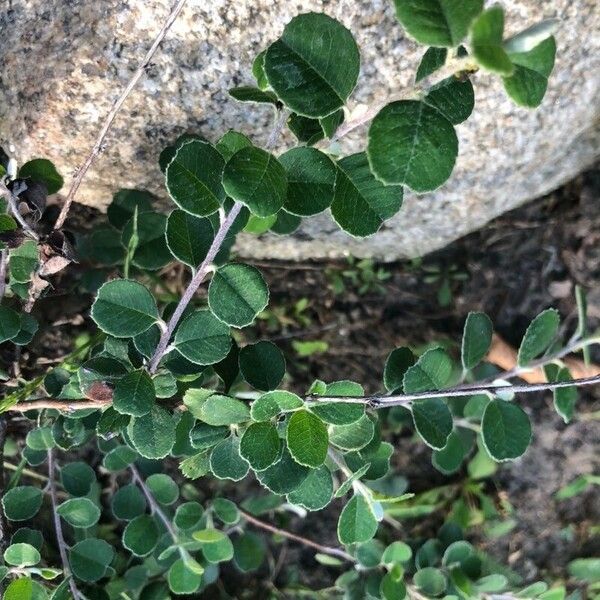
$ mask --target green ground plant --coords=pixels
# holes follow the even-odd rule
[[[269,304],[269,291],[259,269],[230,258],[238,232],[290,234],[304,218],[328,210],[341,229],[353,236],[371,236],[401,208],[405,188],[421,194],[439,187],[450,177],[459,150],[456,128],[474,109],[473,81],[478,71],[494,73],[514,103],[531,108],[541,103],[554,62],[553,24],[539,24],[505,40],[503,8],[483,8],[483,0],[395,0],[398,21],[413,39],[428,46],[416,74],[414,87],[356,117],[345,108],[360,73],[360,51],[349,29],[323,13],[296,15],[251,65],[257,84],[229,90],[235,101],[272,104],[276,122],[265,149],[238,131],[227,131],[214,143],[192,133],[181,137],[159,155],[173,209],[164,215],[152,194],[138,190],[120,190],[107,210],[107,223],[74,240],[63,228],[65,208],[53,229],[43,229],[46,197],[59,191],[64,181],[49,160],[35,159],[20,166],[4,155],[0,327],[0,341],[14,345],[15,363],[4,372],[3,421],[20,412],[26,431],[25,440],[8,438],[4,446],[18,461],[1,498],[4,563],[0,568],[5,600],[162,599],[178,595],[197,595],[220,578],[224,562],[245,573],[262,567],[269,533],[314,548],[316,559],[341,573],[329,590],[288,589],[287,596],[397,599],[412,598],[561,599],[566,588],[540,582],[525,588],[464,539],[464,512],[456,502],[447,523],[430,539],[399,539],[389,524],[406,515],[425,517],[444,489],[415,497],[389,465],[395,449],[387,438],[398,428],[411,428],[431,449],[434,467],[450,475],[467,463],[471,478],[464,493],[480,500],[480,518],[501,519],[477,481],[502,463],[524,455],[533,435],[529,415],[520,405],[521,394],[551,389],[557,411],[567,423],[574,417],[578,386],[599,383],[599,378],[573,380],[562,358],[600,341],[587,331],[584,294],[579,293],[579,327],[566,339],[557,310],[545,309],[529,326],[520,345],[518,367],[500,374],[484,363],[494,328],[485,313],[467,315],[459,358],[437,346],[417,355],[408,347],[393,348],[383,368],[382,392],[367,397],[359,381],[316,381],[306,390],[289,390],[284,353],[270,339],[246,343],[240,331],[252,325]],[[93,294],[90,315],[96,329],[59,363],[28,380],[20,376],[19,357],[41,326],[31,313],[38,299],[50,292],[52,277],[76,259],[88,267],[77,283],[80,292]],[[269,515],[301,514],[322,510],[333,502],[340,506],[335,546],[269,524]],[[156,274],[170,263],[180,263],[190,273],[183,294],[174,294]],[[340,157],[338,141],[355,128],[369,123],[365,151]],[[264,492],[237,505],[227,498],[228,483],[254,478]],[[590,562],[571,565],[575,578],[597,585],[599,565]],[[548,382],[534,385],[513,382],[523,371],[544,366]],[[216,496],[200,501],[199,490],[208,477],[223,482]],[[299,143],[282,153],[275,150],[286,125]],[[379,276],[369,265],[367,286],[378,285]],[[97,465],[84,457],[100,452],[103,458]],[[299,356],[319,350],[297,346]],[[164,473],[167,462],[180,472]],[[196,294],[209,278],[205,295]]]

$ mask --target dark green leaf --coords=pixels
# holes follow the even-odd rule
[[[158,311],[155,300],[147,289],[139,283],[131,280],[114,280],[103,285],[100,289],[91,310],[92,318],[103,331],[118,338],[135,336],[149,329],[158,319]]]
[[[481,11],[483,7],[483,0],[466,0],[462,1],[450,0],[394,0],[397,18],[414,39],[423,44],[452,47],[458,46],[467,34],[472,21]]]
[[[146,556],[152,552],[158,543],[159,537],[159,530],[154,518],[146,513],[136,517],[127,524],[123,533],[123,546],[129,550],[135,556]]]
[[[252,423],[246,430],[241,438],[240,447],[240,455],[247,460],[253,470],[258,471],[264,470],[273,464],[279,458],[281,442],[276,428],[269,422]]]
[[[231,347],[231,339],[228,326],[218,319],[209,310],[198,310],[185,319],[178,327],[174,341],[174,345],[178,352],[193,363],[201,365],[209,365],[218,362],[226,357]]]
[[[526,52],[509,53],[509,57],[514,66],[513,74],[502,79],[507,93],[517,105],[533,108],[538,106],[542,101],[547,89],[548,79],[553,69],[556,51],[556,43],[554,37],[550,37],[531,50]]]
[[[529,419],[525,412],[518,406],[506,401],[494,399],[486,407],[482,422],[482,435],[485,446],[492,458],[498,462],[515,459],[524,454],[531,440],[532,431]]]
[[[94,538],[88,538],[77,543],[69,550],[69,563],[74,576],[86,582],[94,582],[99,580],[105,575],[107,568],[113,560],[114,550],[106,541]]]
[[[289,213],[282,209],[276,214],[276,221],[270,226],[270,231],[278,235],[288,235],[297,230],[300,225],[302,220],[301,217]]]
[[[356,494],[351,499],[344,507],[340,515],[337,528],[338,537],[341,543],[346,545],[366,542],[374,537],[377,530],[377,521],[371,507],[365,498],[360,494]]]
[[[145,370],[141,369],[129,373],[119,380],[114,388],[113,399],[113,407],[120,413],[138,417],[142,416],[150,412],[156,399],[154,384],[152,378]]]
[[[432,74],[439,69],[445,64],[448,52],[447,48],[431,47],[426,50],[416,71],[415,82],[417,83]]]
[[[248,463],[240,456],[240,439],[232,435],[217,444],[213,449],[210,456],[210,468],[215,477],[222,479],[229,479],[233,481],[239,481],[245,477],[249,469]]]
[[[416,572],[414,576],[414,582],[418,589],[429,596],[440,596],[446,590],[447,582],[443,572],[438,569],[431,567],[426,567]]]
[[[243,377],[248,383],[257,389],[266,391],[275,389],[281,381],[285,373],[285,359],[282,353],[276,345],[268,341],[262,341],[249,345],[240,350],[239,361],[240,370]]]
[[[352,235],[359,237],[369,236],[377,232],[385,220],[393,216],[401,208],[403,197],[403,191],[401,186],[385,185],[376,179],[372,172],[365,153],[361,152],[341,159],[338,164],[334,194],[334,198],[331,205],[331,214],[340,227]]]
[[[310,473],[310,468],[300,465],[293,459],[288,449],[284,446],[281,459],[263,471],[257,473],[257,478],[261,484],[276,494],[287,494],[292,492],[298,488],[304,481]]]
[[[525,366],[546,351],[555,338],[557,334],[560,322],[559,312],[554,309],[547,309],[535,317],[528,327],[522,340],[518,354],[518,366]]]
[[[473,86],[469,79],[463,81],[453,76],[438,83],[430,88],[423,101],[430,106],[436,109],[454,125],[460,124],[470,116],[474,108],[475,100]]]
[[[450,379],[453,368],[452,360],[442,348],[433,348],[425,352],[412,367],[408,368],[404,376],[403,382],[404,392],[409,394],[422,392],[439,390],[447,385]]]
[[[15,311],[5,306],[0,306],[0,343],[15,338],[19,332],[21,323],[19,314]]]
[[[288,423],[286,435],[288,448],[294,460],[300,464],[315,468],[319,467],[326,459],[329,442],[327,428],[321,419],[312,413],[305,410],[301,410],[294,413],[291,417]]]
[[[49,194],[53,194],[57,192],[62,188],[64,181],[62,177],[57,171],[52,162],[46,159],[38,158],[29,161],[23,164],[18,173],[20,178],[29,178],[34,181],[45,183]]]
[[[179,487],[170,476],[162,473],[156,473],[149,476],[146,480],[146,484],[155,499],[162,505],[171,505],[175,503],[179,496]]]
[[[412,100],[403,100],[389,103],[374,118],[369,129],[367,154],[371,168],[378,179],[387,185],[406,185],[417,192],[431,191],[439,187],[450,177],[458,152],[458,140],[453,126],[442,113],[424,102]]]
[[[416,401],[412,404],[411,411],[416,429],[427,445],[435,449],[439,450],[445,447],[453,426],[452,416],[445,402],[440,398],[433,398]]]
[[[334,195],[334,187],[336,176],[336,166],[327,155],[313,148],[299,147],[290,150],[280,156],[279,160],[287,172],[288,184],[284,208],[292,214],[302,216],[309,216],[317,214],[323,211],[331,205]]]
[[[356,84],[360,66],[359,51],[351,33],[342,25],[327,15],[314,13],[307,13],[295,17],[287,24],[281,37],[267,49],[264,61],[264,69],[269,83],[281,99],[296,113],[313,118],[326,116],[343,106]]]
[[[223,185],[228,195],[247,206],[252,213],[260,217],[266,217],[277,213],[282,207],[286,198],[287,180],[285,169],[273,155],[261,149],[254,147],[246,147],[235,153],[226,163],[223,175]]]
[[[383,379],[385,387],[389,392],[397,392],[403,390],[403,380],[407,370],[415,364],[416,359],[412,351],[407,347],[403,346],[393,350],[388,356],[385,365]]]
[[[259,88],[248,86],[240,86],[229,90],[229,95],[236,100],[240,102],[261,103],[271,104],[275,106],[280,105],[276,95],[272,92],[264,91]]]
[[[223,135],[217,143],[216,147],[223,157],[225,161],[228,161],[235,153],[243,148],[252,146],[253,145],[251,141],[248,137],[241,133],[233,130],[229,130]]]
[[[501,6],[492,6],[481,14],[472,25],[471,38],[473,55],[480,66],[486,69],[504,76],[511,76],[515,68],[503,47],[504,11]]]
[[[133,484],[128,484],[118,489],[111,500],[111,505],[113,513],[117,519],[126,520],[131,520],[145,512],[147,504],[144,496],[138,487]]]
[[[252,532],[245,532],[233,540],[234,555],[233,559],[237,567],[243,572],[247,572],[258,569],[264,561],[266,550],[265,543],[262,537]]]
[[[97,523],[100,517],[100,510],[97,505],[87,498],[72,498],[64,502],[57,507],[57,513],[72,526],[78,528],[87,528],[91,527]]]
[[[131,260],[133,264],[141,269],[154,270],[161,268],[171,261],[171,255],[165,239],[165,232],[167,224],[167,217],[163,214],[152,212],[145,212],[133,217],[125,226],[122,236],[122,243],[125,248],[129,247],[132,236],[136,235],[137,239]]]
[[[194,215],[201,216],[207,216],[217,211],[225,199],[225,193],[221,182],[224,165],[224,159],[218,151],[208,143],[200,140],[192,140],[182,144],[177,150],[175,156],[166,169],[166,182],[169,193],[177,205],[182,209]]]
[[[485,313],[475,312],[470,312],[467,317],[464,327],[461,350],[461,357],[464,370],[472,370],[485,357],[491,345],[493,330],[493,325],[490,319]]]
[[[253,266],[242,264],[228,264],[218,269],[214,274],[210,283],[208,294],[208,302],[211,310],[218,319],[231,326],[241,328],[251,324],[259,313],[264,310],[268,303],[269,297],[269,290],[260,272]]]
[[[209,218],[198,217],[177,208],[168,217],[166,228],[166,243],[172,255],[177,259],[194,269],[198,267],[205,258],[214,238],[214,228]]]
[[[311,470],[305,480],[293,491],[287,495],[287,499],[290,503],[301,506],[307,510],[312,511],[320,510],[327,506],[331,500],[333,495],[333,482],[330,470],[324,465],[312,470]]]
[[[277,416],[283,412],[291,411],[303,407],[303,402],[301,398],[295,394],[285,391],[271,391],[263,395],[252,403],[251,414],[253,420],[258,421],[267,421]]]
[[[107,209],[107,217],[111,225],[120,231],[133,216],[137,207],[138,214],[152,210],[153,195],[147,191],[134,189],[122,189],[115,194],[111,203]]]
[[[151,412],[141,417],[136,417],[132,418],[127,428],[127,432],[135,448],[142,456],[152,459],[157,459],[164,458],[171,450],[175,441],[175,434],[177,421],[175,417],[162,407],[155,404],[152,408]]]
[[[62,467],[60,475],[62,484],[66,491],[70,494],[77,497],[86,496],[90,491],[92,486],[96,480],[96,476],[94,470],[87,464],[83,462],[72,462]]]
[[[43,500],[43,495],[40,489],[32,486],[17,486],[8,491],[2,498],[2,505],[6,518],[11,521],[20,521],[27,520],[36,515],[40,508]]]
[[[220,395],[213,395],[203,402],[197,415],[198,418],[209,425],[217,427],[241,423],[250,420],[250,411],[247,405],[243,402],[237,399]]]

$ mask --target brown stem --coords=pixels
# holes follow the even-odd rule
[[[270,524],[256,518],[244,511],[240,510],[240,513],[245,520],[254,526],[297,542],[301,544],[312,548],[321,553],[338,557],[350,562],[356,562],[356,559],[342,549],[323,545],[288,531],[276,527]]]
[[[54,226],[55,230],[62,227],[84,177],[102,150],[105,139],[114,121],[117,114],[130,93],[142,76],[160,44],[188,0],[178,0],[154,40],[150,48],[128,83],[111,108],[102,125],[95,143],[91,151],[74,179],[60,213]]]
[[[3,496],[6,491],[5,488],[4,459],[3,449],[5,444],[8,425],[6,417],[0,416],[0,496]],[[4,551],[8,545],[8,526],[3,511],[0,511],[0,552]]]

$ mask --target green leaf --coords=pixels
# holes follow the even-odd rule
[[[293,215],[282,209],[276,214],[276,221],[270,226],[270,231],[278,235],[288,235],[297,230],[300,225],[302,220],[300,216]]]
[[[367,463],[354,472],[339,486],[334,495],[337,499],[338,498],[345,496],[350,490],[353,486],[354,482],[360,480],[367,472],[371,468],[371,463]]]
[[[582,559],[577,559],[570,562],[567,567],[568,571],[575,579],[592,583],[596,583],[600,582],[600,558],[580,558]]]
[[[365,407],[364,403],[351,403],[335,402],[317,401],[310,404],[310,410],[322,420],[328,423],[336,425],[347,425],[356,422],[364,415]],[[343,396],[354,397],[360,397],[364,396],[364,390],[361,385],[351,381],[345,380],[341,380],[326,385],[322,395],[329,397],[339,397]]]
[[[420,43],[435,46],[457,47],[467,34],[473,19],[478,16],[483,7],[483,0],[394,0],[397,18],[410,35]]]
[[[176,527],[181,530],[188,530],[198,527],[203,516],[204,512],[202,505],[194,501],[189,501],[177,507],[174,517],[173,522]]]
[[[448,437],[445,446],[439,450],[435,450],[432,454],[432,462],[435,468],[444,474],[448,475],[457,471],[460,467],[467,453],[470,448],[465,446],[461,437],[456,431],[452,431]]]
[[[482,438],[486,449],[492,458],[498,462],[515,459],[524,454],[531,440],[532,431],[529,419],[525,412],[518,406],[506,401],[494,399],[486,407],[482,421]]]
[[[556,411],[562,418],[565,423],[569,423],[573,417],[576,402],[578,396],[576,386],[560,388],[553,390],[554,406]],[[554,364],[544,365],[544,370],[547,381],[560,382],[567,382],[573,380],[568,367],[560,367]]]
[[[448,52],[447,48],[430,47],[426,51],[421,60],[416,72],[415,81],[417,83],[429,76],[442,67],[446,61]]]
[[[100,510],[97,505],[93,503],[90,499],[82,497],[83,498],[73,498],[65,501],[57,507],[57,513],[67,522],[72,526],[78,528],[87,528],[91,527],[97,523],[100,517]]]
[[[377,521],[371,507],[365,498],[360,493],[353,496],[349,502],[344,506],[339,518],[337,529],[338,538],[342,544],[347,545],[357,543],[363,543],[373,538],[377,530]]]
[[[428,391],[434,391],[445,387],[448,383],[452,374],[453,366],[452,360],[444,350],[440,348],[433,348],[426,351],[418,360],[415,365],[408,368],[404,376],[403,381],[404,392],[410,394]]]
[[[136,450],[143,456],[150,459],[158,459],[163,458],[168,455],[172,448],[175,441],[175,435],[177,419],[166,410],[160,406],[154,405],[149,413],[141,417],[133,417],[129,423],[127,430],[129,436]]]
[[[207,216],[217,211],[225,199],[225,192],[221,182],[225,162],[221,154],[209,143],[199,140],[190,140],[181,145],[166,170],[166,183],[168,191],[175,203],[182,209],[196,216]]]
[[[19,314],[15,311],[5,306],[0,306],[0,343],[11,339],[18,335],[21,323]]]
[[[467,317],[464,327],[461,350],[462,365],[465,370],[470,370],[476,367],[486,355],[490,347],[492,341],[493,325],[490,319],[485,313],[477,312],[470,312]]]
[[[501,6],[493,6],[483,12],[474,22],[471,29],[471,43],[473,55],[481,67],[504,76],[509,76],[514,72],[514,67],[509,57],[503,47],[504,11]]]
[[[277,213],[282,207],[285,201],[287,185],[287,176],[284,168],[274,156],[264,150],[254,147],[246,147],[235,153],[227,162],[223,174],[223,185],[228,195],[247,206],[252,213],[260,217],[266,217]]]
[[[417,401],[412,404],[411,411],[416,430],[423,439],[427,445],[435,449],[439,450],[445,447],[453,426],[452,416],[448,407],[442,398],[431,398]]]
[[[387,546],[382,556],[381,563],[387,565],[403,563],[408,562],[412,556],[412,548],[407,544],[400,541],[396,541]]]
[[[38,158],[29,161],[23,164],[18,173],[20,178],[30,178],[34,181],[45,183],[49,194],[55,194],[63,187],[64,181],[61,175],[57,172],[56,168],[52,162],[46,159]]]
[[[62,486],[70,494],[77,497],[86,496],[90,491],[92,486],[96,481],[96,475],[94,470],[87,464],[83,462],[72,462],[62,467],[60,474]]]
[[[554,309],[547,309],[535,317],[528,327],[522,340],[518,353],[518,366],[525,366],[546,351],[557,335],[560,322],[559,312]]]
[[[262,50],[256,57],[253,62],[252,67],[252,73],[257,83],[258,87],[262,90],[266,90],[269,86],[269,84],[264,71],[264,61],[266,50]]]
[[[36,515],[40,508],[43,500],[43,495],[40,489],[32,486],[17,486],[8,491],[2,498],[2,505],[6,518],[11,521],[20,521],[27,520]]]
[[[212,426],[222,426],[242,423],[250,420],[250,411],[247,405],[243,402],[237,399],[220,395],[212,395],[203,403],[198,414],[199,419]]]
[[[199,422],[190,431],[189,436],[192,447],[198,450],[204,450],[212,447],[224,438],[229,432],[229,427],[222,426],[220,427],[214,427],[205,423]]]
[[[11,278],[16,282],[21,283],[27,283],[31,280],[31,275],[38,263],[38,248],[36,242],[32,240],[28,240],[15,249],[11,250],[9,260],[9,265]]]
[[[175,503],[179,496],[179,487],[171,477],[162,473],[156,473],[149,476],[146,480],[146,484],[156,501],[165,506],[171,505]]]
[[[41,451],[47,450],[55,447],[55,442],[52,433],[52,427],[39,427],[28,432],[26,439],[26,445],[34,450]]]
[[[123,279],[121,280],[114,280],[104,284],[99,290],[91,310],[91,316],[101,330],[117,338],[132,337],[149,329],[158,319],[158,310],[154,299],[149,291],[138,282]]]
[[[207,474],[210,468],[208,452],[203,451],[187,458],[180,463],[180,472],[186,477],[193,480],[203,476]]]
[[[377,232],[385,220],[393,216],[401,208],[403,197],[403,191],[401,186],[385,185],[376,179],[372,173],[366,153],[362,152],[345,157],[339,161],[334,192],[334,198],[331,205],[331,213],[337,224],[345,231],[354,236],[363,237],[371,235]]]
[[[260,483],[275,494],[289,494],[298,488],[303,483],[310,473],[310,469],[308,467],[298,464],[292,457],[286,445],[284,446],[280,460],[275,463],[263,471],[257,473],[256,476]]]
[[[222,479],[228,479],[234,481],[240,481],[248,474],[249,466],[245,459],[240,456],[240,439],[232,435],[217,444],[213,449],[210,456],[210,468],[215,477]]]
[[[324,465],[312,470],[300,485],[293,491],[287,495],[288,502],[302,507],[310,511],[315,511],[320,510],[329,504],[333,496],[333,480],[330,470]]]
[[[315,144],[320,140],[324,139],[325,135],[319,119],[311,118],[292,113],[287,120],[287,124],[290,130],[299,141],[309,146]]]
[[[214,238],[214,229],[211,221],[207,218],[195,216],[179,209],[175,209],[169,215],[166,226],[166,243],[171,253],[175,258],[194,269],[198,267],[206,256]]]
[[[264,60],[264,70],[269,83],[281,100],[295,112],[301,115],[314,118],[325,117],[343,106],[356,84],[360,67],[360,58],[358,48],[351,33],[341,24],[327,15],[315,13],[307,13],[296,16],[286,26],[281,37],[267,49]]]
[[[186,358],[193,363],[201,365],[209,365],[218,362],[226,357],[231,347],[231,339],[228,326],[218,319],[209,310],[198,310],[193,313],[182,322],[177,330],[174,341],[175,348]]]
[[[217,563],[227,561],[233,559],[233,546],[228,536],[221,532],[215,529],[208,529],[195,532],[192,537],[196,540],[202,543],[202,551],[206,559],[212,563]]]
[[[47,600],[48,596],[43,587],[38,583],[27,577],[21,577],[14,580],[6,587],[3,600]]]
[[[119,380],[116,384],[113,395],[113,406],[119,413],[139,417],[149,413],[156,400],[155,390],[153,380],[145,370],[141,369],[129,373]]]
[[[241,438],[240,447],[240,454],[250,465],[253,470],[257,471],[261,471],[272,465],[279,458],[281,443],[277,430],[271,423],[267,422],[252,423],[246,430]]]
[[[108,567],[113,560],[114,550],[106,541],[94,538],[88,538],[77,543],[69,550],[69,563],[74,576],[86,582],[95,582],[102,578],[105,574]]]
[[[432,86],[423,100],[427,104],[436,109],[454,125],[460,124],[470,116],[473,110],[475,102],[473,85],[468,78],[464,81],[452,76]]]
[[[136,210],[138,214],[152,210],[153,195],[147,191],[134,189],[122,189],[115,194],[111,203],[107,209],[107,217],[110,224],[117,229],[121,230],[133,216]]]
[[[162,214],[154,212],[144,212],[135,214],[125,226],[122,235],[122,243],[125,248],[132,248],[131,263],[141,269],[156,270],[163,267],[171,261],[171,254],[166,244],[165,233],[168,218]]]
[[[225,498],[215,498],[212,505],[213,510],[216,516],[224,523],[230,525],[236,524],[240,519],[241,515],[235,503]]]
[[[240,102],[244,102],[264,104],[271,104],[277,107],[280,104],[275,93],[268,91],[264,91],[259,88],[248,86],[238,86],[240,87],[231,88],[228,92],[231,97]]]
[[[259,313],[266,308],[269,298],[269,290],[259,270],[249,265],[232,263],[219,268],[214,274],[210,283],[208,294],[209,307],[215,316],[226,324],[237,328],[241,328],[251,324]]]
[[[256,235],[260,235],[264,233],[269,230],[269,228],[273,226],[277,220],[277,216],[278,215],[274,214],[267,217],[259,217],[251,214],[243,230],[244,232],[249,233]]]
[[[265,557],[266,551],[265,543],[262,537],[252,532],[245,532],[233,540],[234,555],[233,559],[236,565],[241,571],[245,573],[259,568],[263,562]]]
[[[517,105],[533,108],[540,105],[546,92],[549,77],[554,65],[556,50],[556,43],[554,37],[550,37],[527,52],[517,52],[509,53],[509,57],[514,66],[513,74],[502,79],[507,93]]]
[[[167,577],[169,588],[173,593],[178,595],[191,594],[195,594],[198,590],[202,582],[202,575],[187,567],[183,559],[179,558],[170,566]]]
[[[135,450],[126,445],[119,445],[109,451],[103,459],[103,467],[112,472],[117,472],[125,469],[139,458],[139,456]]]
[[[334,425],[330,427],[329,436],[330,442],[334,445],[344,450],[360,450],[370,443],[375,434],[375,429],[373,421],[365,414],[356,422],[346,425]]]
[[[386,105],[374,118],[369,129],[367,154],[371,168],[376,177],[386,185],[403,184],[418,192],[430,191],[439,187],[449,178],[454,166],[458,152],[458,140],[452,123],[438,110],[421,101],[409,100],[401,100]]]
[[[287,443],[289,451],[295,461],[300,464],[314,468],[318,467],[325,461],[329,444],[329,439],[327,429],[325,425],[321,419],[315,415],[305,410],[301,410],[294,413],[289,420],[286,433]]]
[[[223,135],[217,143],[216,147],[223,157],[226,162],[239,150],[243,148],[254,146],[248,137],[241,133],[233,130],[229,130]]]
[[[277,416],[281,413],[295,410],[303,406],[303,402],[301,398],[295,394],[285,391],[271,391],[263,395],[253,402],[251,409],[251,416],[254,421],[267,421]]]
[[[250,385],[257,389],[266,391],[275,389],[279,384],[283,378],[286,366],[284,357],[280,349],[274,343],[267,341],[262,341],[246,346],[240,350],[239,359],[240,370],[243,377]]]
[[[131,520],[144,513],[146,509],[147,503],[145,497],[137,486],[133,484],[129,484],[119,488],[112,497],[111,502],[111,507],[114,515],[117,519],[126,520]]]
[[[26,543],[13,543],[4,551],[4,559],[7,564],[19,567],[26,567],[33,566],[40,562],[41,558],[39,551],[34,547]]]
[[[290,213],[301,216],[309,216],[317,214],[323,211],[331,205],[334,195],[334,186],[336,178],[336,167],[332,160],[325,154],[317,149],[306,147],[297,147],[286,152],[278,158],[287,172],[288,185],[284,208]]]
[[[37,320],[27,313],[22,313],[19,315],[20,321],[20,329],[17,335],[10,340],[15,344],[20,345],[26,345],[31,342],[39,327]]]
[[[123,545],[126,548],[135,556],[146,556],[152,552],[157,546],[159,538],[159,530],[154,518],[147,514],[143,514],[136,517],[128,523],[124,530],[122,539]]]
[[[407,347],[403,346],[393,350],[388,356],[385,364],[383,378],[385,388],[390,392],[396,392],[403,390],[403,380],[407,370],[415,364],[416,359],[412,351]]]
[[[446,589],[447,585],[446,578],[442,571],[433,567],[427,567],[417,571],[414,576],[413,580],[418,589],[429,596],[441,596]]]

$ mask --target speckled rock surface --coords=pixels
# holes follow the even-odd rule
[[[508,34],[542,18],[561,17],[557,64],[542,108],[535,112],[516,107],[505,97],[501,84],[489,75],[477,74],[475,115],[459,129],[461,150],[455,173],[442,189],[424,196],[407,195],[403,209],[376,236],[357,241],[340,232],[326,214],[308,219],[293,239],[268,235],[240,240],[241,255],[298,259],[353,254],[387,259],[424,254],[480,226],[501,213],[550,190],[579,172],[600,155],[599,95],[600,79],[600,7],[597,0],[505,0]],[[157,159],[161,148],[184,131],[197,131],[213,140],[230,127],[239,129],[260,142],[266,138],[272,117],[269,109],[238,104],[225,93],[230,86],[252,82],[250,67],[254,55],[279,35],[286,21],[299,12],[320,9],[343,21],[354,32],[362,49],[362,74],[350,104],[375,102],[409,84],[423,49],[406,38],[394,18],[390,0],[296,0],[292,3],[273,0],[190,0],[143,79],[128,100],[109,137],[107,147],[80,189],[78,201],[104,208],[119,187],[145,187],[165,198]],[[42,156],[52,159],[68,181],[94,140],[100,121],[145,52],[172,5],[169,0],[12,0],[0,15],[0,138],[15,145],[19,159]],[[345,150],[354,151],[364,145],[364,130],[344,140]]]

